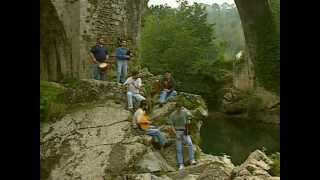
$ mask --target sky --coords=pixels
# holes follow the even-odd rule
[[[193,4],[193,2],[209,4],[210,5],[214,3],[222,4],[222,3],[226,2],[230,4],[230,3],[234,4],[234,0],[188,0],[189,4]],[[148,6],[153,5],[158,5],[167,3],[169,6],[174,7],[174,8],[178,6],[178,3],[177,5],[176,0],[149,0]]]

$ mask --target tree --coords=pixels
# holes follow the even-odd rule
[[[206,96],[211,96],[219,86],[219,74],[220,70],[218,67],[222,57],[219,53],[221,47],[214,42],[214,25],[207,22],[207,14],[204,6],[196,3],[190,5],[185,1],[180,1],[180,5],[176,10],[168,7],[158,6],[151,7],[149,14],[146,18],[145,25],[141,35],[140,48],[142,65],[148,68],[152,73],[161,74],[168,70],[172,71],[178,83],[177,88],[182,91],[196,93]],[[218,99],[215,94],[214,99]]]

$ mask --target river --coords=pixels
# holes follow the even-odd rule
[[[210,114],[207,119],[203,124],[201,128],[201,147],[205,153],[216,155],[222,155],[224,154],[229,155],[233,163],[237,165],[245,161],[250,153],[257,149],[266,149],[266,153],[272,153],[280,151],[280,127],[278,126],[267,124],[252,122],[246,122],[227,119],[222,116],[214,116]]]

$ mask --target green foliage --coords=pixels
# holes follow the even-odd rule
[[[258,39],[256,47],[257,47],[257,56],[255,62],[255,72],[257,77],[257,81],[267,90],[277,93],[279,96],[280,90],[280,31],[279,27],[280,19],[280,12],[279,8],[280,8],[279,0],[273,0],[271,6],[271,15],[267,14],[263,16],[256,20],[255,28],[257,32]]]
[[[271,154],[269,157],[273,162],[269,171],[270,175],[274,176],[278,176],[279,178],[280,174],[280,153],[276,152],[278,153]]]
[[[63,99],[65,99],[64,94],[65,91],[64,88],[49,82],[45,81],[40,81],[40,121],[49,121],[55,119],[53,118],[58,118],[66,112],[67,106]]]
[[[207,4],[206,9],[208,16],[207,21],[210,23],[214,23],[215,25],[215,32],[214,32],[217,38],[217,42],[222,43],[224,44],[225,48],[225,52],[223,52],[224,56],[229,59],[233,57],[239,51],[244,49],[245,43],[241,22],[236,6],[233,4],[224,3],[221,5],[215,3],[210,6],[208,5]]]
[[[200,94],[207,98],[211,98],[213,103],[218,99],[216,93],[221,87],[222,83],[221,79],[222,73],[220,66],[224,58],[223,51],[225,47],[224,43],[215,44],[213,34],[214,30],[214,26],[207,23],[207,14],[204,7],[199,4],[188,5],[185,1],[180,1],[180,5],[178,9],[174,9],[164,6],[155,6],[151,7],[145,20],[139,48],[141,55],[141,62],[142,66],[147,67],[153,74],[161,74],[168,70],[172,71],[177,83],[177,90],[182,91]]]

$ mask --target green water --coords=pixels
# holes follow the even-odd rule
[[[201,130],[201,138],[202,140],[201,147],[205,153],[216,155],[220,155],[225,154],[230,156],[233,163],[237,165],[243,163],[251,152],[257,149],[266,149],[267,154],[268,153],[280,152],[280,130],[279,126],[269,125],[265,124],[232,120],[228,119],[209,116],[207,120],[203,124]]]

